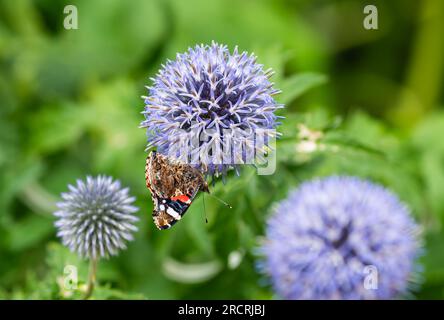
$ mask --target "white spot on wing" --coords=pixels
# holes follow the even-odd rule
[[[166,212],[171,216],[177,220],[180,220],[181,218],[180,214],[178,214],[175,210],[170,207],[168,207]]]

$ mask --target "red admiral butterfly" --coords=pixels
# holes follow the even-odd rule
[[[201,191],[209,193],[208,185],[200,171],[188,164],[185,164],[156,152],[152,151],[147,158],[146,162],[145,173],[146,185],[151,192],[154,208],[152,216],[156,227],[161,230],[169,228],[182,218],[199,191]]]

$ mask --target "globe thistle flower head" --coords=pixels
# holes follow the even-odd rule
[[[154,78],[147,97],[143,97],[145,101],[144,120],[140,126],[147,129],[148,147],[157,147],[158,152],[180,158],[192,164],[206,174],[213,175],[225,174],[228,169],[235,168],[240,164],[251,164],[249,156],[253,154],[260,158],[268,149],[270,140],[276,137],[275,129],[278,125],[279,116],[275,115],[275,111],[283,106],[276,103],[273,96],[280,91],[275,89],[269,79],[273,73],[271,69],[265,71],[262,65],[258,64],[255,56],[246,52],[239,52],[237,46],[231,54],[227,47],[213,42],[211,45],[198,45],[182,54],[177,54],[176,61],[168,61]],[[258,143],[258,133],[263,142]]]
[[[136,200],[128,195],[128,188],[122,189],[118,180],[114,181],[111,177],[101,176],[94,178],[87,176],[86,181],[78,180],[76,186],[68,185],[69,192],[61,194],[63,201],[57,203],[58,210],[53,214],[59,219],[54,223],[58,230],[57,236],[61,238],[63,244],[76,253],[85,258],[95,259],[117,254],[119,250],[126,248],[126,242],[133,240],[132,233],[138,230],[133,224],[139,219],[133,215],[138,209],[131,204]]]
[[[266,239],[260,249],[263,258],[258,265],[260,270],[270,276],[275,292],[281,297],[287,299],[385,299],[396,298],[408,293],[410,281],[418,270],[415,260],[420,253],[420,245],[417,237],[419,229],[412,219],[408,210],[395,195],[383,187],[367,181],[351,177],[331,177],[303,183],[298,190],[291,192],[289,196],[276,206],[266,228]]]

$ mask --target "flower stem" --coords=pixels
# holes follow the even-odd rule
[[[94,289],[95,284],[96,280],[96,275],[98,258],[91,258],[90,261],[89,273],[88,278],[87,288],[85,294],[83,298],[85,300],[89,299]]]

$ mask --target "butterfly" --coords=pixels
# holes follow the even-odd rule
[[[161,154],[152,150],[146,160],[145,173],[146,186],[150,190],[154,207],[152,215],[156,227],[160,230],[167,229],[171,227],[182,218],[192,203],[199,191],[205,192],[209,193],[208,185],[204,178],[203,174],[197,169],[188,164],[183,163],[177,160]]]

